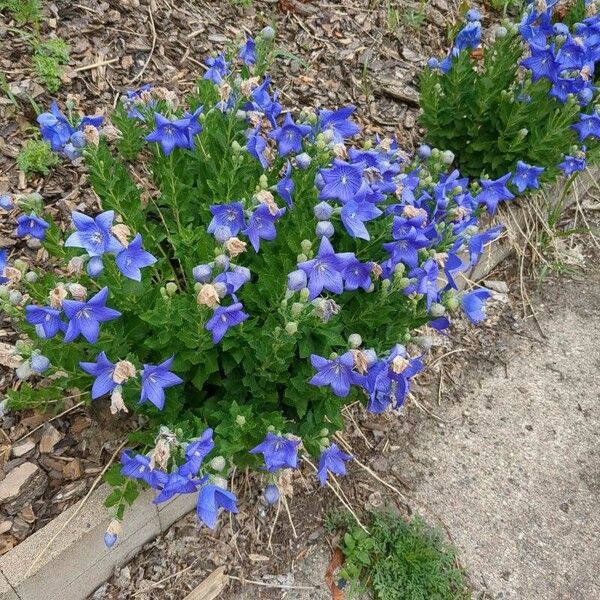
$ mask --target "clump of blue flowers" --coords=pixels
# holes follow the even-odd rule
[[[80,147],[99,205],[86,212],[74,211],[64,232],[37,202],[34,215],[14,209],[15,229],[41,242],[48,259],[38,273],[0,254],[3,307],[18,321],[31,340],[23,355],[34,375],[10,396],[13,404],[36,395],[36,377],[50,376],[44,398],[60,398],[68,387],[85,391],[92,402],[109,401],[112,413],[140,412],[147,429],[132,436],[132,447],[123,453],[120,466],[106,476],[115,489],[106,501],[119,519],[141,485],[156,489],[158,504],[183,494],[196,494],[198,519],[214,528],[220,510],[237,512],[235,495],[227,488],[226,475],[234,465],[256,467],[265,476],[264,500],[270,504],[279,502],[281,477],[301,464],[303,453],[317,458],[319,483],[345,474],[352,457],[333,442],[333,434],[343,427],[342,408],[359,399],[375,415],[404,406],[414,378],[424,369],[422,352],[408,347],[421,327],[447,330],[453,312],[461,307],[472,322],[482,321],[487,291],[458,292],[457,280],[477,262],[485,245],[499,236],[500,228],[484,229],[479,217],[514,197],[509,177],[474,183],[450,165],[452,156],[425,148],[410,159],[392,138],[358,141],[354,107],[302,111],[297,116],[284,108],[266,73],[272,38],[269,31],[255,39],[247,38],[238,52],[211,57],[195,91],[184,100],[149,85],[130,92],[109,119],[120,131],[116,140],[84,117],[76,127],[64,119],[56,105],[40,121],[43,135],[62,154],[81,128],[94,127],[98,138]],[[517,189],[537,186],[540,170],[524,162],[512,181]],[[104,539],[108,547],[116,544],[119,528],[113,524]]]
[[[452,150],[461,171],[471,177],[483,178],[481,185],[488,198],[488,208],[516,193],[521,194],[539,187],[540,182],[551,181],[562,173],[568,177],[584,169],[589,162],[597,160],[599,149],[598,65],[600,61],[600,15],[596,10],[597,3],[587,0],[570,3],[566,15],[559,0],[527,2],[523,16],[518,23],[506,22],[496,28],[490,42],[482,43],[482,15],[473,9],[466,13],[464,26],[457,34],[450,54],[442,60],[432,58],[422,78],[421,93],[422,123],[427,129],[426,139],[431,145]]]

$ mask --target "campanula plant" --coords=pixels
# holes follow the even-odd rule
[[[144,429],[133,434],[120,466],[107,477],[116,489],[107,500],[119,519],[141,484],[157,489],[157,504],[180,494],[195,494],[199,519],[214,528],[219,510],[236,511],[236,500],[223,477],[233,465],[257,467],[266,477],[265,500],[277,503],[281,470],[297,468],[306,452],[318,461],[318,480],[325,486],[330,475],[344,475],[351,456],[332,442],[332,435],[343,426],[342,407],[359,399],[373,414],[396,409],[406,402],[413,378],[424,368],[421,352],[406,350],[418,328],[447,329],[451,312],[462,307],[472,322],[482,320],[487,292],[462,297],[455,282],[501,231],[479,229],[479,215],[512,198],[503,178],[484,187],[449,169],[447,156],[422,150],[411,159],[390,138],[358,143],[353,107],[287,112],[264,72],[271,46],[269,30],[238,48],[210,58],[194,93],[184,99],[148,85],[128,93],[120,107],[103,122],[95,118],[71,123],[56,105],[40,122],[43,134],[67,160],[72,158],[65,148],[82,131],[81,150],[98,203],[84,212],[73,211],[69,225],[59,228],[37,203],[32,207],[20,197],[7,204],[20,234],[33,237],[47,255],[43,269],[34,270],[1,254],[2,306],[30,338],[19,350],[28,370],[18,391],[11,392],[9,406],[31,405],[39,393],[40,371],[45,374],[43,399],[63,397],[66,389],[79,389],[94,402],[107,402],[112,412],[140,412]],[[105,540],[113,546],[119,529],[113,523]],[[525,172],[518,181],[529,186],[538,171]]]
[[[593,160],[598,151],[598,113],[597,75],[600,62],[600,18],[594,2],[582,0],[560,21],[557,0],[537,0],[528,3],[520,23],[506,22],[497,28],[489,42],[482,42],[480,16],[477,11],[468,11],[464,27],[457,35],[449,55],[441,61],[433,57],[422,77],[421,89],[422,125],[427,128],[426,140],[439,148],[448,148],[454,153],[457,165],[465,175],[493,180],[512,174],[508,187],[511,193],[523,194],[538,187],[540,182],[551,181],[561,172],[572,173],[572,169],[565,169],[564,160],[569,155],[581,161]],[[573,15],[581,15],[581,21],[573,22]]]

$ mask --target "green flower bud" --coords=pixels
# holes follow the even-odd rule
[[[405,265],[401,263],[399,263],[395,266],[394,271],[394,273],[397,274],[402,275],[405,271]]]
[[[267,177],[264,173],[260,176],[259,180],[259,184],[263,190],[269,189],[268,188],[268,181]]]
[[[243,427],[246,423],[246,418],[242,415],[237,415],[236,418],[236,423],[239,427]]]
[[[383,291],[388,291],[391,285],[391,283],[389,279],[384,279],[383,281],[382,279],[381,286]]]
[[[326,437],[322,437],[319,441],[320,446],[324,448],[328,446],[329,444],[329,439]]]
[[[267,431],[272,432],[276,431],[275,430],[275,427],[273,425],[269,425],[267,428]]]
[[[300,291],[300,299],[304,302],[306,302],[307,301],[310,294],[310,292],[308,288],[302,288]]]
[[[350,348],[359,348],[362,344],[362,338],[360,334],[354,333],[348,337],[348,344]]]
[[[0,285],[0,299],[6,300],[9,296],[9,291],[8,287],[4,285]]]
[[[22,302],[23,298],[23,296],[21,292],[17,290],[11,290],[9,293],[9,302],[14,306],[16,306]]]
[[[291,313],[293,317],[297,318],[302,312],[304,310],[305,304],[298,302],[294,302],[291,307]]]
[[[407,288],[410,284],[410,279],[405,277],[404,278],[400,278],[398,281],[398,285],[399,289],[403,289]]]
[[[15,268],[22,272],[23,274],[27,270],[28,266],[26,262],[21,259],[16,259],[13,264]]]
[[[168,282],[165,287],[166,292],[169,296],[173,296],[177,291],[177,284],[173,282]]]
[[[201,113],[199,116],[199,121],[203,123],[206,121],[207,117],[208,116],[204,113]]]
[[[319,436],[320,435],[322,437],[327,437],[329,434],[329,430],[326,428],[321,429]]]
[[[459,306],[460,303],[458,298],[454,295],[451,295],[445,299],[445,304],[448,310],[456,310]]]
[[[442,160],[446,165],[450,165],[454,162],[455,158],[455,156],[453,152],[449,150],[445,150],[441,155]]]
[[[287,322],[285,328],[286,332],[290,335],[294,335],[297,333],[298,329],[298,323],[296,322]]]
[[[287,308],[288,304],[288,303],[287,299],[283,299],[280,304],[280,307],[283,309]]]
[[[231,147],[235,155],[242,153],[242,146],[235,140],[234,140],[231,145]]]
[[[372,140],[368,139],[368,141],[367,139],[363,145],[363,146],[365,150],[370,150],[373,146]]]
[[[441,153],[440,154],[440,150],[437,148],[433,148],[431,152],[431,156],[434,158],[439,158]]]
[[[161,296],[163,299],[164,300],[168,300],[168,296],[165,287],[161,287],[159,291]]]
[[[519,136],[523,138],[525,138],[528,134],[529,133],[528,129],[524,128],[522,128],[519,132]]]
[[[221,471],[225,468],[226,464],[225,458],[222,456],[215,456],[210,462],[210,467],[216,471]]]
[[[306,254],[302,253],[297,255],[297,262],[304,262],[308,260],[308,258]]]
[[[28,271],[25,276],[25,280],[29,283],[35,283],[39,280],[37,273],[36,273],[32,271]]]
[[[438,303],[433,303],[431,306],[430,311],[431,315],[435,317],[440,317],[444,315],[446,310],[444,306],[442,304]]]
[[[303,252],[307,256],[312,248],[312,241],[306,239],[301,242],[302,253]]]

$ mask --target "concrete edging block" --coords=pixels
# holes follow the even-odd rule
[[[81,503],[74,505],[16,547],[0,558],[0,600],[83,600],[109,578],[115,567],[126,564],[145,544],[164,532],[176,521],[195,508],[196,495],[190,494],[178,497],[158,507],[152,501],[155,494],[152,490],[144,491],[127,513],[118,544],[111,550],[105,549],[103,535],[111,519],[103,504],[109,492],[108,486],[104,485],[93,492],[83,508],[58,535],[28,574],[29,567],[52,538],[77,510]],[[478,264],[467,276],[474,281],[481,280],[513,251],[511,241],[487,247]],[[583,195],[600,179],[600,169],[593,168],[583,172],[574,184],[578,194]],[[561,185],[557,185],[548,192],[549,197],[562,198]],[[564,201],[565,208],[574,200],[571,192]],[[517,218],[524,220],[522,210]]]

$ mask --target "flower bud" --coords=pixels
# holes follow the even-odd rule
[[[422,144],[417,150],[417,156],[422,159],[426,159],[430,157],[431,157],[432,152],[431,147],[425,144]]]
[[[298,323],[296,322],[287,322],[285,328],[286,332],[290,335],[294,335],[297,333],[298,329]]]
[[[451,151],[453,150],[444,150],[444,152],[442,152],[442,162],[446,165],[451,165],[454,161],[454,152]]]
[[[217,289],[215,285],[207,283],[202,285],[197,295],[197,303],[200,305],[204,305],[210,308],[214,308],[219,304],[220,300],[219,294]]]
[[[111,521],[104,535],[104,542],[107,548],[112,548],[117,541],[118,537],[121,532],[121,526],[119,520],[113,519],[115,520]]]
[[[37,282],[39,278],[37,274],[33,271],[28,271],[25,276],[25,280],[29,283],[35,283]]]
[[[176,283],[174,282],[167,282],[165,286],[166,293],[170,296],[172,296],[177,292],[178,288]]]
[[[445,313],[445,307],[441,304],[433,302],[430,309],[430,314],[434,317],[440,317],[444,315]]]
[[[497,26],[494,32],[494,35],[495,39],[503,39],[507,36],[508,32],[507,28],[503,26]]]
[[[219,472],[224,470],[226,465],[225,457],[221,456],[216,456],[209,463],[212,469]]]
[[[50,360],[46,357],[40,354],[36,354],[31,357],[31,361],[30,365],[33,372],[40,374],[42,374],[49,369],[50,365]]]
[[[271,484],[266,485],[264,492],[264,496],[265,500],[268,504],[273,505],[277,503],[280,497],[280,493],[278,488],[276,484]]]
[[[311,164],[312,159],[311,158],[307,153],[302,153],[296,156],[296,165],[299,169],[304,170],[309,168]]]
[[[229,227],[223,226],[219,226],[221,227],[217,227],[214,233],[215,240],[220,244],[224,244],[228,239],[232,237],[232,233]]]
[[[217,282],[213,285],[220,299],[224,298],[227,294],[227,287],[225,283],[221,282]]]
[[[468,10],[465,16],[466,20],[470,22],[477,22],[481,21],[481,13],[476,9],[471,9],[469,10]]]
[[[282,309],[286,309],[288,304],[288,302],[286,298],[285,298],[281,301],[280,306]]]
[[[208,264],[201,264],[195,267],[194,267],[192,272],[194,280],[199,283],[205,283],[209,281],[211,277],[212,273],[212,267]]]
[[[310,291],[309,289],[305,287],[300,290],[300,300],[302,300],[302,302],[306,302],[307,301],[309,296],[310,296]]]
[[[236,154],[240,154],[242,151],[243,150],[241,145],[235,140],[234,140],[231,145],[233,153]],[[243,118],[245,118],[245,112]],[[242,111],[237,111],[240,112]]]
[[[101,256],[95,256],[90,259],[87,265],[87,271],[89,276],[93,278],[97,277],[101,274],[104,269],[103,261]]]
[[[25,361],[16,368],[15,373],[16,377],[20,380],[27,380],[35,372],[31,368],[30,361]]]
[[[335,232],[333,224],[329,221],[318,221],[315,231],[317,238],[321,238],[325,237],[330,238]]]
[[[398,287],[399,289],[403,289],[407,288],[410,284],[410,279],[405,277],[404,278],[400,278],[398,281]]]
[[[0,299],[5,300],[7,300],[9,296],[9,288],[5,285],[0,285]]]
[[[314,213],[317,219],[321,221],[326,221],[330,219],[333,213],[333,207],[326,202],[322,201],[314,207]]]
[[[348,344],[350,348],[359,348],[362,344],[362,338],[360,334],[354,333],[349,335],[348,340]]]
[[[77,275],[82,273],[85,262],[86,256],[78,256],[70,259],[67,266],[67,270],[68,274],[77,274]]]
[[[220,254],[215,257],[214,263],[217,268],[224,271],[224,270],[228,269],[229,265],[230,262],[228,257],[224,254]],[[234,238],[229,238],[232,239]]]
[[[304,309],[305,305],[302,303],[298,302],[294,302],[291,307],[291,313],[292,317],[296,318],[300,316],[300,315]]]
[[[275,36],[275,30],[270,26],[265,26],[259,33],[259,37],[260,37],[265,40],[272,40]]]
[[[14,206],[11,195],[7,194],[1,194],[0,197],[0,209],[2,209],[6,211],[11,211],[14,207]]]
[[[13,264],[15,268],[22,272],[20,273],[25,273],[28,268],[28,263],[21,259],[16,259]]]
[[[301,263],[307,261],[308,259],[307,255],[303,253],[301,253],[297,255],[296,259],[297,263]]]
[[[11,290],[9,293],[9,297],[8,299],[10,303],[14,306],[15,306],[19,305],[22,301],[23,300],[23,296],[21,292],[17,290]]]
[[[311,241],[307,239],[303,239],[301,243],[302,252],[307,255],[308,255],[312,248],[312,241]]]
[[[218,487],[225,490],[228,488],[228,482],[224,477],[218,476],[214,476],[212,479],[213,483]]]
[[[288,274],[287,283],[287,287],[289,290],[294,292],[299,291],[307,286],[307,277],[305,272],[299,269]]]

